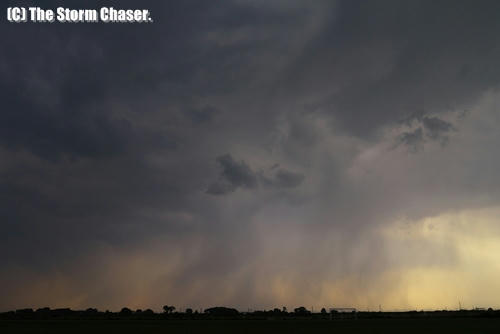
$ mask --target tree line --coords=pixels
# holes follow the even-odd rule
[[[133,310],[124,306],[119,312],[101,311],[95,308],[89,308],[85,310],[74,310],[67,308],[52,309],[45,307],[34,310],[29,308],[0,313],[0,319],[11,319],[15,320],[30,319],[195,319],[218,319],[222,318],[233,319],[319,319],[330,320],[343,319],[376,318],[427,317],[500,317],[500,310],[487,309],[481,309],[450,311],[446,310],[438,311],[377,312],[356,311],[348,312],[339,312],[333,309],[327,311],[324,307],[318,312],[313,312],[302,306],[295,308],[289,312],[286,307],[276,308],[269,310],[260,310],[241,312],[234,308],[218,306],[200,310],[195,310],[188,308],[181,312],[172,305],[164,305],[160,314],[150,309],[139,309]]]

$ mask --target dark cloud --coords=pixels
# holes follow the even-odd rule
[[[216,158],[216,160],[222,169],[219,180],[211,184],[207,189],[207,193],[213,195],[223,195],[234,191],[239,188],[254,189],[260,184],[269,188],[293,188],[299,186],[304,179],[304,175],[281,168],[274,170],[280,165],[276,164],[271,168],[271,175],[266,174],[264,171],[254,172],[247,164],[244,160],[236,162],[230,154],[225,154]]]
[[[225,193],[234,191],[240,187],[251,189],[257,187],[257,179],[256,175],[244,161],[235,161],[229,153],[218,157],[216,159],[222,169],[220,177],[222,179],[208,187],[207,193],[215,195],[225,194]]]
[[[217,112],[217,110],[214,106],[207,105],[201,108],[192,108],[187,110],[186,114],[193,123],[198,124],[207,122],[211,121]]]
[[[233,185],[228,182],[220,181],[211,184],[208,188],[206,192],[209,194],[214,195],[223,195],[231,192],[236,190],[236,189]]]
[[[24,268],[26,277],[39,277],[41,282],[72,281],[79,274],[95,283],[68,283],[69,290],[85,289],[88,306],[117,305],[131,286],[179,287],[159,295],[180,299],[228,301],[241,306],[262,296],[268,305],[283,297],[263,293],[271,284],[310,296],[331,277],[345,280],[354,273],[375,274],[390,263],[375,230],[401,216],[417,219],[451,210],[499,204],[496,149],[498,127],[494,109],[500,76],[498,45],[500,1],[335,1],[189,1],[140,3],[152,11],[153,24],[11,24],[1,21],[0,80],[0,227],[1,280],[2,308],[12,308],[17,295],[33,285],[17,278],[15,268]],[[97,268],[94,261],[118,258],[116,269],[128,278],[133,260],[148,264],[151,282],[124,281],[106,301],[94,276],[110,281],[106,260]],[[394,132],[398,142],[413,151],[437,141],[448,145],[410,155],[384,148],[394,146]],[[100,7],[98,3],[82,2],[80,8]],[[154,243],[165,246],[160,251],[146,247]],[[235,282],[232,290],[216,280]],[[456,113],[465,109],[472,111],[461,119]],[[134,8],[138,3],[128,2],[120,6]],[[202,297],[184,295],[190,290]]]
[[[42,101],[35,95],[44,93],[36,91],[36,87],[30,87],[31,81],[21,82],[3,76],[0,85],[0,97],[4,104],[3,111],[0,115],[0,143],[13,150],[26,149],[44,158],[55,159],[63,155],[73,157],[82,156],[99,157],[117,154],[126,149],[134,134],[130,122],[122,118],[113,119],[100,107],[89,105],[90,101],[78,102],[77,97],[69,97],[70,93],[69,83],[64,84],[65,91],[60,93],[67,100],[49,103]],[[88,95],[89,88],[84,86],[77,89]]]
[[[500,72],[495,66],[500,50],[494,46],[494,36],[500,28],[500,23],[492,13],[500,10],[500,5],[491,0],[478,3],[460,1],[452,5],[450,1],[416,1],[404,4],[397,1],[386,1],[374,3],[355,1],[341,1],[337,8],[338,18],[329,20],[324,29],[309,43],[300,60],[294,80],[302,93],[307,92],[323,98],[323,102],[317,101],[316,109],[334,115],[335,119],[351,132],[359,136],[368,137],[375,135],[380,126],[396,121],[424,109],[431,113],[453,110],[457,107],[470,104],[488,87],[495,86],[500,82]],[[474,68],[474,74],[461,74],[469,67]]]
[[[304,180],[305,176],[301,173],[297,173],[281,168],[280,168],[271,176],[267,176],[262,173],[261,178],[263,185],[270,187],[283,188],[293,188],[299,186]]]
[[[404,144],[414,153],[421,150],[426,140],[437,141],[444,145],[449,141],[449,132],[456,130],[452,123],[449,122],[434,116],[426,116],[421,113],[417,113],[404,120],[403,123],[410,127],[417,123],[417,127],[415,130],[404,132],[399,136],[398,141]]]
[[[400,136],[399,140],[404,144],[408,146],[411,152],[417,152],[420,148],[422,145],[424,140],[423,131],[421,127],[420,127],[415,130],[410,132],[405,132]]]
[[[427,136],[431,139],[436,140],[447,140],[447,135],[450,131],[454,129],[452,124],[437,117],[422,117],[422,124],[426,131]]]

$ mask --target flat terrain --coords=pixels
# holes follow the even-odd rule
[[[0,321],[0,333],[4,334],[11,333],[150,333],[302,333],[431,333],[500,333],[500,318],[449,318],[437,319],[374,319],[340,320],[329,321],[325,320],[48,320]]]

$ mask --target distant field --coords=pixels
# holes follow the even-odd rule
[[[9,333],[170,333],[299,333],[420,333],[500,333],[500,318],[488,319],[465,318],[459,319],[447,318],[449,319],[374,319],[340,320],[329,321],[324,320],[189,320],[50,320],[0,321],[0,333],[4,334]]]

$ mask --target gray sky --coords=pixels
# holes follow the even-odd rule
[[[186,1],[121,3],[119,8],[150,8],[154,24],[10,24],[2,19],[0,58],[0,261],[0,310],[28,307],[160,308],[164,304],[195,308],[223,305],[244,309],[309,306],[399,309],[448,308],[480,306],[497,307],[500,243],[499,127],[500,77],[500,3],[496,1],[234,1]],[[84,3],[74,8],[99,8],[101,4]],[[46,8],[55,8],[59,4],[49,1]]]

